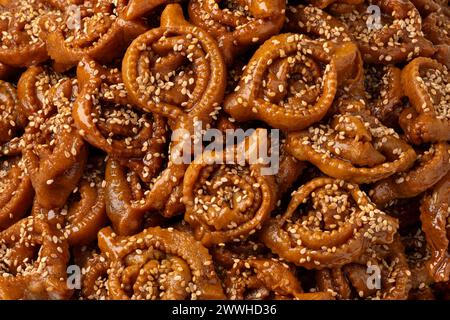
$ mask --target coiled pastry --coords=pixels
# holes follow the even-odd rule
[[[374,182],[410,168],[416,159],[416,154],[413,148],[398,136],[394,130],[383,125],[366,111],[356,112],[348,114],[338,114],[331,118],[328,124],[320,124],[312,126],[305,130],[288,135],[286,147],[289,152],[299,160],[311,162],[326,174],[332,177],[356,183],[365,183]],[[351,104],[346,107],[354,108]]]
[[[197,242],[188,234],[176,230],[157,227],[145,229],[143,232],[130,237],[119,237],[113,234],[110,228],[103,229],[99,234],[99,248],[110,258],[110,270],[108,274],[108,298],[113,299],[142,299],[146,300],[161,299],[221,299],[224,295],[207,250]]]
[[[235,91],[226,97],[223,109],[238,121],[246,121],[254,119],[262,120],[273,127],[288,131],[301,130],[322,119],[330,108],[346,69],[350,66],[357,57],[358,53],[355,45],[350,42],[346,42],[339,46],[334,43],[317,40],[311,40],[301,35],[295,34],[280,34],[269,39],[257,50],[248,64]]]
[[[390,244],[398,227],[398,221],[376,208],[367,195],[359,189],[357,185],[326,177],[314,179],[300,187],[297,191],[293,192],[291,200],[285,213],[270,220],[265,226],[260,235],[262,242],[282,258],[294,264],[310,269],[321,269],[329,267],[337,267],[357,260],[367,249],[375,244]]]
[[[420,57],[415,59],[406,66],[402,71],[402,82],[404,91],[409,100],[411,107],[404,110],[401,114],[399,120],[400,125],[410,141],[417,144],[429,142],[446,141],[450,140],[450,118],[449,114],[450,98],[450,75],[447,67],[432,59]]]

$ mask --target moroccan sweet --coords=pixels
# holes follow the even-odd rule
[[[239,157],[239,146],[232,146],[231,150],[226,149],[223,153],[205,152],[187,168],[183,183],[183,201],[186,206],[185,219],[194,229],[194,236],[208,247],[212,245],[233,241],[245,240],[249,235],[253,234],[262,227],[263,223],[267,220],[277,201],[275,180],[273,176],[265,175],[263,165],[251,163],[249,157],[243,161],[243,165],[214,164],[214,159],[221,159],[224,163],[227,156],[231,154],[234,158]],[[258,131],[249,138],[243,141],[242,149],[247,150],[254,148],[259,141]]]
[[[379,120],[373,116],[367,111],[335,115],[330,119],[329,124],[320,124],[312,126],[305,130],[289,134],[287,140],[287,148],[298,160],[311,162],[329,176],[357,183],[370,183],[392,175],[410,168],[416,157],[416,153],[392,128],[388,128],[381,124]]]
[[[136,38],[127,50],[122,63],[124,83],[132,101],[136,103],[142,110],[155,113],[167,117],[170,123],[174,123],[171,127],[190,126],[194,118],[208,124],[210,115],[222,100],[225,87],[225,67],[223,59],[218,47],[213,38],[200,28],[194,26],[184,19],[181,7],[176,4],[169,4],[161,15],[161,27],[153,29]]]
[[[324,117],[331,106],[335,97],[339,83],[343,79],[342,73],[351,66],[357,55],[356,46],[350,42],[338,45],[336,43],[309,39],[303,35],[286,33],[275,36],[264,43],[255,53],[247,65],[239,83],[232,94],[228,95],[224,102],[224,110],[238,121],[246,121],[254,119],[262,120],[273,127],[288,131],[294,131],[303,129],[320,120]]]
[[[431,250],[431,257],[428,266],[430,274],[436,281],[448,281],[450,273],[449,240],[449,231],[447,227],[449,219],[450,177],[448,173],[430,192],[424,199],[421,208],[421,219],[426,238]]]
[[[342,21],[346,23],[351,33],[357,42],[365,62],[373,64],[388,64],[409,61],[413,58],[419,56],[430,56],[434,54],[435,50],[431,41],[424,37],[422,27],[422,21],[419,12],[409,0],[378,0],[376,1],[362,1],[362,3],[353,5],[339,4],[331,8],[331,12],[335,14]],[[370,11],[370,5],[376,5],[378,9],[377,15]]]
[[[261,44],[273,35],[277,34],[283,26],[285,18],[285,1],[281,0],[242,1],[216,0],[196,0],[194,1],[189,1],[189,17],[193,24],[204,29],[215,38],[226,62],[231,65],[236,56],[246,51],[249,47],[256,46]]]
[[[132,105],[128,98],[120,71],[116,69],[106,69],[93,60],[85,59],[79,63],[77,70],[77,79],[80,86],[80,92],[74,104],[72,112],[75,125],[82,134],[84,139],[97,148],[102,150],[138,174],[143,180],[148,182],[156,173],[161,165],[161,157],[154,157],[153,154],[161,154],[166,140],[166,122],[161,116],[142,113]]]
[[[50,3],[44,0],[38,0],[34,1],[26,0],[19,0],[15,1],[10,1],[5,5],[1,5],[0,16],[0,29],[2,33],[0,51],[0,61],[6,65],[14,67],[29,67],[43,62],[47,60],[49,56],[45,42],[46,34],[50,31],[48,23],[50,16],[56,13]]]
[[[193,239],[191,235],[171,229],[156,228],[147,228],[141,233],[128,237],[116,237],[110,228],[102,229],[99,234],[99,247],[110,260],[110,266],[108,272],[108,296],[112,299],[144,299],[148,300],[157,299],[217,299],[224,298],[222,288],[215,272],[212,260],[208,253],[207,249]]]
[[[260,236],[263,243],[275,253],[284,259],[296,265],[311,269],[322,269],[328,267],[341,266],[357,259],[366,252],[368,247],[377,244],[390,244],[398,227],[397,220],[377,209],[366,194],[360,190],[357,185],[324,177],[313,179],[293,193],[286,212],[270,220],[262,231]]]
[[[411,273],[408,268],[408,263],[403,251],[403,246],[397,238],[391,245],[374,246],[368,249],[365,255],[353,263],[344,266],[340,268],[326,269],[317,271],[317,278],[319,289],[330,292],[339,299],[375,299],[394,300],[407,299],[411,286]],[[376,272],[379,272],[379,278],[373,277],[369,277]]]
[[[30,177],[26,175],[23,161],[17,157],[2,158],[0,165],[0,203],[1,207],[0,212],[0,230],[5,229],[17,221],[26,214],[32,203],[34,195],[34,191],[31,182]]]
[[[420,57],[415,59],[406,66],[402,72],[402,82],[404,91],[409,100],[411,107],[406,108],[400,115],[399,122],[407,137],[411,142],[417,144],[429,142],[446,141],[450,140],[450,97],[449,93],[450,87],[450,74],[446,66],[432,59]]]
[[[438,143],[430,145],[430,148],[419,155],[416,162],[411,170],[404,171],[376,183],[371,193],[372,198],[374,202],[381,206],[385,205],[397,199],[407,198],[411,198],[420,194],[430,188],[446,175],[450,168],[450,148],[447,143]]]
[[[129,20],[125,19],[126,5],[128,1],[124,0],[115,1],[96,0],[92,1],[81,1],[76,7],[76,11],[66,10],[66,12],[62,11],[57,18],[49,19],[50,29],[45,40],[49,56],[55,61],[55,66],[59,71],[64,71],[77,64],[82,57],[89,57],[97,60],[103,63],[110,62],[114,59],[120,57],[133,39],[147,29],[144,22],[139,19]]]
[[[69,260],[69,248],[67,242],[57,237],[58,233],[44,220],[37,217],[26,217],[0,233],[0,262],[0,298],[8,300],[13,299],[68,299],[71,295],[71,290],[67,287],[66,280],[67,276],[66,267]]]
[[[403,102],[404,95],[401,78],[401,69],[398,68],[392,65],[380,67],[372,67],[367,69],[365,82],[369,101],[369,107],[373,115],[379,119],[384,124],[389,127],[397,128],[399,116],[404,107]]]
[[[0,0],[0,299],[157,300],[227,299],[232,300],[450,300],[450,8],[447,0],[59,0]]]
[[[88,155],[87,146],[79,133],[74,127],[72,115],[73,104],[78,88],[75,80],[63,76],[53,87],[49,87],[45,94],[43,109],[33,114],[25,130],[23,157],[24,163],[36,193],[37,201],[44,207],[49,209],[59,207],[63,205],[83,174]]]
[[[228,297],[233,300],[273,299],[280,300],[292,299],[305,300],[323,300],[332,299],[332,295],[328,292],[308,293],[304,293],[299,281],[285,264],[269,259],[249,259],[245,260],[239,260],[235,262],[232,269],[228,272],[225,280],[226,290]]]

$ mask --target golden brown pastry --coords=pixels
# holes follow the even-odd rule
[[[115,58],[120,57],[134,38],[146,31],[147,28],[144,22],[138,19],[132,20],[126,20],[123,14],[127,1],[125,0],[112,1],[104,0],[91,0],[76,3],[79,16],[69,10],[63,13],[60,19],[66,23],[56,23],[58,19],[52,19],[50,23],[50,29],[46,39],[46,45],[49,56],[55,61],[55,69],[62,71],[69,69],[78,63],[82,58],[86,56],[104,63],[110,62]]]
[[[408,0],[376,0],[366,2],[352,6],[346,5],[338,5],[331,9],[332,14],[336,14],[341,20],[347,24],[361,51],[363,58],[366,63],[377,64],[385,64],[383,65],[408,61],[418,56],[430,56],[434,54],[435,50],[431,42],[424,37],[422,29],[422,20],[419,13],[412,3]],[[379,22],[368,9],[370,5],[375,5],[379,8],[380,17]]]
[[[319,290],[330,292],[339,299],[364,299],[403,300],[407,299],[411,286],[411,274],[406,257],[404,253],[404,249],[398,237],[391,245],[381,245],[369,247],[365,255],[361,257],[359,261],[338,268],[319,270],[316,275]]]
[[[166,229],[157,227],[146,229],[142,232],[130,237],[120,237],[114,234],[110,228],[105,228],[99,232],[99,247],[110,261],[110,269],[108,273],[108,298],[113,299],[142,299],[147,300],[160,299],[164,300],[185,299],[220,299],[225,297],[213,267],[212,259],[205,248],[190,235],[172,228]]]
[[[310,269],[321,269],[329,267],[338,267],[356,260],[366,252],[368,248],[376,244],[387,244],[391,243],[398,227],[397,220],[377,209],[366,194],[359,189],[357,185],[326,177],[312,179],[292,194],[291,200],[285,213],[271,219],[265,226],[260,235],[262,242],[282,258],[294,264]]]
[[[247,65],[239,83],[232,94],[228,95],[224,102],[224,110],[238,121],[246,121],[254,119],[262,120],[273,127],[288,131],[301,130],[322,119],[332,104],[344,73],[357,57],[358,53],[355,45],[350,42],[338,45],[333,42],[327,42],[320,40],[311,40],[301,35],[288,33],[275,36],[265,42],[255,53]]]
[[[0,233],[0,299],[4,300],[19,299],[66,299],[70,297],[71,291],[66,284],[66,266],[69,260],[68,243],[58,237],[58,233],[43,220],[35,217],[29,217],[23,219]]]
[[[416,159],[416,154],[413,148],[400,138],[394,130],[383,125],[366,110],[361,111],[344,114],[338,114],[332,117],[327,124],[319,124],[312,126],[305,130],[288,135],[286,149],[300,161],[309,161],[326,174],[332,177],[356,183],[367,183],[374,182],[410,168]],[[349,104],[346,108],[353,109],[353,105]]]
[[[215,38],[227,63],[231,64],[236,56],[246,51],[249,47],[259,45],[272,36],[278,33],[282,28],[285,17],[285,9],[286,5],[284,0],[189,0],[189,17],[193,24],[204,29]]]
[[[186,206],[186,210],[184,218],[194,229],[194,236],[208,247],[216,244],[244,240],[262,227],[263,223],[267,220],[277,201],[276,181],[273,176],[264,174],[264,164],[258,163],[250,150],[261,142],[263,131],[258,129],[249,138],[245,139],[242,143],[222,152],[206,151],[187,168],[183,183],[183,201]],[[215,164],[215,159],[219,159],[222,164]],[[226,161],[230,158],[234,161]]]
[[[225,86],[225,67],[221,53],[213,38],[200,28],[192,25],[184,19],[181,7],[177,4],[168,4],[161,16],[161,27],[150,30],[135,39],[126,52],[122,65],[123,80],[131,100],[144,111],[151,112],[167,117],[172,128],[185,127],[191,129],[194,119],[204,122],[205,125],[210,122],[210,118],[221,101],[223,97]]]
[[[417,144],[429,142],[447,141],[450,140],[450,74],[446,66],[432,59],[420,57],[415,59],[406,66],[402,71],[402,79],[403,89],[410,102],[411,106],[403,111],[400,115],[399,122],[406,135],[410,141]]]
[[[231,300],[261,300],[265,299],[276,300],[284,300],[288,299],[301,300],[328,300],[332,299],[332,295],[326,292],[304,293],[299,281],[295,276],[295,274],[290,271],[288,266],[278,261],[270,259],[265,259],[251,258],[244,260],[236,260],[231,270],[228,271],[224,283],[226,287],[226,293]]]
[[[87,147],[78,131],[74,127],[72,115],[72,106],[77,93],[76,81],[69,78],[62,78],[55,86],[51,87],[45,101],[44,112],[37,112],[27,126],[25,134],[25,146],[23,152],[23,158],[27,172],[30,176],[36,194],[36,198],[40,205],[48,209],[62,207],[70,194],[75,188],[82,175],[87,159]]]
[[[421,206],[421,217],[422,227],[431,250],[431,256],[429,264],[427,266],[430,274],[434,280],[440,282],[449,280],[450,270],[449,241],[450,232],[448,227],[450,212],[449,206],[450,196],[450,174],[446,174],[425,197]]]
[[[249,300],[328,300],[332,299],[431,300],[450,299],[450,179],[450,41],[450,8],[447,0],[163,0],[0,0],[0,299],[159,300],[218,299]]]

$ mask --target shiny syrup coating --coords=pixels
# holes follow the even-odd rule
[[[0,0],[0,299],[161,300],[229,299],[234,300],[307,300],[356,299],[415,300],[450,298],[450,23],[450,8],[446,0],[311,0],[302,2],[265,0]]]

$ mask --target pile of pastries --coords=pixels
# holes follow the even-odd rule
[[[450,299],[450,7],[446,0],[57,0],[0,0],[0,299]],[[254,132],[241,141],[225,144],[223,151],[210,151],[201,140],[199,155],[185,145],[197,141],[199,132]],[[252,161],[247,155],[262,143],[261,132],[273,137],[278,132],[277,172],[265,175],[266,161]],[[238,162],[217,162],[228,155],[244,157]],[[180,139],[173,138],[180,130],[186,134]],[[267,153],[274,156],[272,145],[267,145]]]

